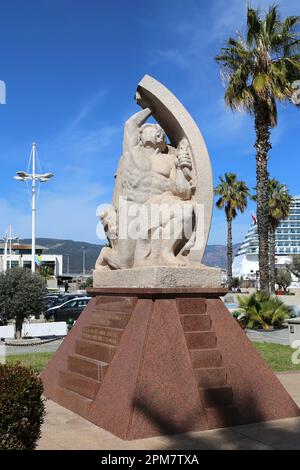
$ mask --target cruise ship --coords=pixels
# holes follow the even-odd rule
[[[300,254],[300,195],[293,197],[289,217],[281,221],[276,231],[276,266],[281,267],[290,263],[293,255]],[[259,269],[258,260],[258,234],[256,222],[254,222],[248,231],[243,242],[240,247],[234,259],[233,266],[233,276],[246,279],[255,280]]]

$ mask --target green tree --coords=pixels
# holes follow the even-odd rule
[[[291,273],[286,269],[278,269],[276,272],[275,280],[279,288],[284,290],[285,293],[287,289],[291,284],[292,280],[292,278]]]
[[[20,338],[22,334],[22,327],[24,319],[32,315],[36,316],[41,314],[43,305],[43,297],[45,290],[45,280],[37,273],[33,273],[26,269],[18,268],[14,268],[0,274],[0,311],[3,312],[7,319],[15,319],[15,337]]]
[[[288,267],[288,268],[291,272],[293,274],[299,279],[300,277],[300,255],[294,255],[292,258],[292,262]]]
[[[216,203],[216,207],[219,209],[224,209],[225,211],[227,223],[227,276],[229,289],[232,289],[232,263],[233,259],[232,238],[232,221],[236,218],[238,211],[243,212],[247,206],[247,199],[249,195],[249,189],[244,181],[239,181],[236,174],[230,173],[225,173],[224,178],[220,176],[220,182],[215,189],[215,193],[219,198]]]
[[[89,277],[83,281],[81,285],[81,288],[84,289],[93,287],[93,278],[91,277]]]
[[[225,94],[225,101],[234,111],[243,109],[254,115],[256,138],[255,146],[256,152],[257,209],[259,244],[259,260],[260,282],[261,290],[269,291],[269,234],[268,175],[268,153],[271,148],[270,135],[270,130],[277,125],[277,108],[276,101],[293,101],[295,91],[293,87],[294,81],[299,78],[300,68],[300,41],[297,29],[300,22],[300,16],[290,16],[285,19],[281,20],[277,6],[271,6],[265,15],[249,6],[247,12],[247,32],[245,40],[239,32],[236,39],[230,37],[215,60],[223,67],[223,76],[227,83]]]
[[[45,278],[46,280],[52,278],[54,274],[54,270],[51,266],[43,265],[39,269],[39,274]]]
[[[271,292],[275,292],[275,288],[276,274],[275,270],[276,266],[275,260],[276,256],[276,230],[281,220],[289,216],[292,198],[288,191],[287,187],[276,180],[272,178],[269,182],[269,257],[270,279],[270,286]]]
[[[231,286],[233,289],[236,289],[240,287],[241,285],[241,279],[237,277],[233,277],[232,279]]]

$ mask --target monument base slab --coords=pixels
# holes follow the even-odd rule
[[[152,288],[163,287],[167,288],[180,287],[191,287],[214,288],[221,285],[221,270],[218,268],[214,268],[201,265],[197,267],[178,267],[170,266],[144,267],[118,270],[104,269],[93,270],[93,283],[94,287],[103,287]]]
[[[233,318],[219,297],[225,294],[225,289],[185,288],[95,288],[88,291],[93,297],[42,374],[45,396],[120,437],[128,440],[168,434],[203,430],[299,416],[299,409],[248,339],[244,332]]]

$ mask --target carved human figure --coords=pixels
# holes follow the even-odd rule
[[[145,122],[151,114],[150,108],[146,108],[130,117],[125,125],[124,131],[123,150],[118,169],[113,201],[113,208],[108,212],[102,215],[102,221],[106,229],[109,245],[103,249],[96,264],[96,268],[107,266],[113,269],[131,268],[135,266],[182,265],[187,263],[187,257],[183,256],[192,245],[193,233],[193,217],[194,213],[192,197],[194,189],[193,184],[193,167],[188,141],[184,136],[180,141],[177,148],[167,145],[165,132],[159,125]],[[125,226],[131,230],[121,237],[121,229]],[[139,211],[145,215],[143,219],[136,216]],[[126,211],[121,210],[126,204]],[[186,228],[191,232],[186,234]],[[138,236],[131,235],[138,232]]]

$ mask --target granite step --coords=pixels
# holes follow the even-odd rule
[[[207,367],[205,368],[213,367],[217,367],[221,366],[222,362],[222,356],[220,350],[216,348],[211,348],[213,349],[190,349],[190,354],[192,362],[193,368],[198,369],[196,368]]]
[[[189,349],[203,349],[207,348],[212,349],[216,347],[217,338],[216,337],[215,332],[211,331],[196,331],[192,332],[185,332],[186,342],[187,340],[187,345]]]
[[[103,362],[110,363],[114,354],[116,350],[115,346],[110,345],[97,342],[80,339],[75,342],[75,353],[79,355],[88,357],[89,358],[98,360]]]
[[[198,385],[203,388],[216,387],[223,386],[227,384],[227,375],[225,367],[213,367],[211,368],[202,368],[194,369],[194,371]]]
[[[103,303],[121,302],[125,302],[132,299],[125,296],[119,295],[121,296],[113,295],[102,295],[100,296],[96,296],[96,305],[99,305]]]
[[[57,402],[62,406],[83,417],[87,419],[88,417],[89,411],[92,404],[93,400],[87,398],[75,392],[69,390],[58,385],[55,388],[55,397]]]
[[[92,400],[94,399],[100,387],[101,383],[95,380],[77,373],[67,370],[63,370],[65,371],[60,371],[59,376],[59,385],[64,388],[77,393],[82,396]]]
[[[200,394],[205,407],[208,408],[221,407],[231,405],[233,401],[233,395],[232,388],[229,384],[224,386],[204,388],[199,388]]]
[[[179,313],[182,314],[191,315],[195,314],[199,315],[200,314],[205,314],[206,312],[207,307],[205,299],[193,298],[178,298],[176,299],[176,303]]]
[[[117,346],[123,333],[124,329],[114,328],[110,327],[98,326],[90,325],[92,326],[87,326],[82,328],[82,339],[92,341],[94,341],[115,346]]]
[[[91,359],[77,354],[73,354],[68,356],[68,370],[75,372],[84,376],[89,377],[93,379],[98,381],[102,381],[108,368],[109,364],[105,362],[97,361],[99,360]]]
[[[120,311],[116,311],[96,310],[91,313],[89,320],[89,324],[94,325],[104,326],[116,328],[124,328],[126,327],[132,313],[125,313]]]
[[[100,302],[95,305],[96,310],[99,311],[117,311],[127,313],[131,313],[133,310],[138,299],[134,298],[123,298],[122,300],[118,300],[106,302]]]
[[[180,318],[183,328],[185,332],[199,331],[203,330],[204,331],[209,331],[211,327],[211,319],[209,315],[204,314],[198,315],[200,314],[182,314],[181,313]]]
[[[208,429],[214,429],[221,428],[233,426],[239,424],[238,419],[238,410],[236,406],[232,405],[217,407],[206,408],[205,412],[206,411],[208,423]]]

